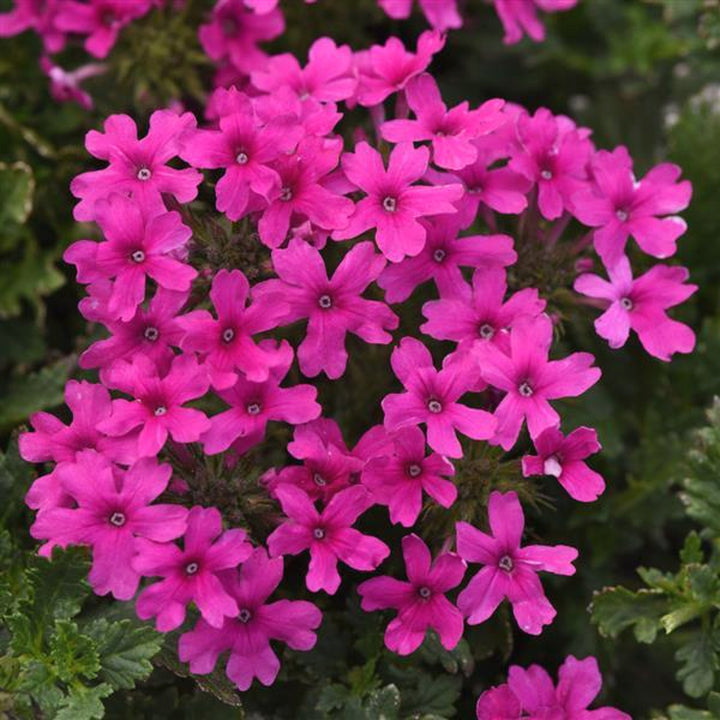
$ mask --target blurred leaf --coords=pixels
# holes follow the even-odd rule
[[[0,161],[0,228],[6,228],[8,223],[22,224],[26,221],[32,210],[35,183],[31,167],[23,162],[8,164]]]

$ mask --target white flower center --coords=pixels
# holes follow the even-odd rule
[[[283,187],[280,192],[280,200],[286,202],[290,201],[293,197],[293,193],[291,188],[287,187]]]
[[[148,181],[152,177],[152,173],[150,169],[146,167],[142,167],[138,169],[136,176],[138,180],[143,181]]]
[[[627,211],[620,209],[619,208],[616,212],[616,216],[619,221],[621,222],[625,222],[627,221],[629,216]]]
[[[149,342],[154,342],[158,339],[159,335],[159,330],[155,327],[149,326],[145,328],[145,329],[143,334],[146,340],[151,341]]]
[[[414,462],[407,467],[407,473],[411,478],[415,478],[419,477],[422,473],[422,467]]]
[[[248,610],[244,608],[239,611],[238,615],[238,619],[244,624],[248,623],[252,618],[252,613]]]
[[[395,212],[397,208],[397,201],[395,197],[387,196],[383,199],[382,204],[383,208],[388,212]]]
[[[146,256],[143,250],[138,250],[133,251],[130,257],[132,261],[138,264],[144,262]]]
[[[199,564],[196,562],[191,562],[186,565],[185,570],[186,574],[191,575],[193,575],[197,573],[199,569]]]
[[[327,309],[331,308],[333,304],[332,299],[329,294],[325,294],[320,296],[318,300],[318,305],[323,309]]]
[[[543,469],[545,474],[553,476],[559,478],[562,473],[562,466],[557,456],[556,455],[552,455],[545,459]]]
[[[126,522],[126,518],[125,514],[119,511],[115,511],[117,512],[113,512],[109,518],[109,522],[113,525],[117,527],[122,527]]]
[[[323,487],[327,485],[327,483],[323,476],[319,473],[315,472],[313,476],[313,482],[319,487]]]
[[[438,263],[441,263],[445,259],[447,254],[445,250],[441,248],[439,248],[434,251],[433,256],[433,260]]]
[[[633,309],[634,305],[632,300],[628,297],[624,297],[620,299],[620,304],[623,309],[627,311],[629,311]]]
[[[432,593],[430,589],[428,587],[424,586],[418,589],[418,593],[421,598],[425,600],[429,599]]]
[[[531,397],[534,393],[533,389],[527,381],[522,383],[518,386],[518,391],[520,395],[527,398]]]
[[[553,177],[553,173],[549,170],[542,170],[540,174],[542,179],[546,180],[547,181],[551,180]]]
[[[248,154],[242,151],[237,154],[236,158],[236,162],[241,165],[244,165],[248,163],[249,159]]]
[[[427,403],[427,408],[430,412],[434,414],[438,414],[442,412],[443,408],[441,402],[436,399],[430,399]]]
[[[158,417],[164,416],[167,412],[167,408],[165,406],[159,405],[161,406],[156,407],[154,411],[153,411],[155,416]]]
[[[235,335],[235,330],[232,328],[227,328],[223,330],[222,339],[225,344],[230,343],[234,339]]]
[[[261,411],[261,405],[258,403],[252,403],[247,406],[246,410],[249,415],[258,415]]]
[[[500,559],[498,563],[498,567],[507,572],[511,572],[514,566],[512,558],[507,554]]]
[[[495,330],[492,325],[488,324],[489,323],[484,323],[479,330],[480,337],[487,340],[492,339],[495,333]]]
[[[318,540],[320,540],[324,539],[326,534],[324,529],[318,527],[313,530],[313,537]]]

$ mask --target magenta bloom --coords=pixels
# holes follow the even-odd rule
[[[443,48],[445,41],[444,36],[434,31],[426,31],[418,38],[416,54],[408,52],[400,40],[394,36],[389,38],[384,45],[374,45],[365,53],[356,53],[360,74],[360,82],[357,93],[359,103],[364,106],[372,106],[380,104],[389,96],[404,89],[409,81],[424,71],[429,65],[433,56]]]
[[[474,162],[477,158],[477,149],[472,140],[477,137],[488,133],[506,122],[501,110],[505,101],[497,99],[486,101],[478,110],[470,111],[469,104],[465,102],[448,111],[443,101],[437,84],[431,75],[425,73],[411,80],[405,91],[409,107],[414,112],[416,119],[395,119],[384,123],[381,128],[383,138],[394,143],[405,142],[430,141],[433,149],[433,162],[441,168],[459,170]]]
[[[246,5],[245,0],[218,0],[213,9],[210,22],[199,27],[199,39],[205,53],[214,61],[228,60],[236,71],[246,75],[261,66],[267,61],[267,55],[258,48],[258,42],[275,39],[285,31],[284,17],[278,8],[262,13],[251,11]]]
[[[372,505],[370,494],[363,486],[353,486],[343,490],[334,495],[322,512],[318,512],[309,496],[299,488],[286,484],[281,484],[275,488],[275,493],[288,519],[273,531],[266,542],[271,556],[298,554],[308,549],[310,553],[310,562],[306,580],[307,588],[314,593],[323,590],[332,595],[336,592],[340,584],[340,577],[336,564],[341,561],[354,569],[367,572],[375,569],[389,554],[389,548],[377,538],[365,535],[352,527],[358,517]]]
[[[232,87],[227,92],[228,111],[219,119],[219,130],[198,130],[181,150],[181,157],[196,168],[222,168],[226,171],[216,184],[216,207],[235,222],[246,215],[252,192],[266,199],[280,186],[280,177],[271,165],[280,153],[288,153],[294,149],[303,132],[292,117],[284,116],[277,117],[264,124],[257,118],[249,98]]]
[[[138,442],[138,452],[141,457],[156,456],[163,447],[169,434],[177,443],[196,442],[210,426],[210,422],[202,411],[182,406],[187,402],[203,395],[208,391],[209,381],[206,372],[193,356],[185,355],[178,356],[173,360],[167,373],[160,377],[157,367],[143,355],[136,355],[132,362],[120,361],[114,365],[109,375],[110,386],[132,396],[133,400],[117,399],[113,401],[112,415],[98,425],[99,429],[111,436],[120,437],[141,426]]]
[[[459,182],[464,187],[465,193],[457,204],[460,227],[465,228],[471,226],[480,212],[487,208],[503,214],[520,214],[528,205],[527,195],[532,187],[532,181],[505,165],[497,166],[498,161],[507,159],[510,154],[506,144],[498,132],[473,140],[477,158],[474,162],[459,170],[455,170],[452,174],[444,173],[430,169],[426,175],[427,180],[440,183]],[[514,132],[514,122],[510,122],[512,126]]]
[[[136,123],[127,115],[111,115],[104,122],[104,133],[92,130],[86,135],[86,147],[92,156],[108,162],[108,168],[83,173],[75,177],[71,184],[71,193],[81,201],[74,208],[74,218],[79,221],[91,221],[95,219],[95,201],[116,192],[129,195],[150,215],[165,212],[161,192],[173,195],[178,202],[183,203],[195,199],[202,174],[191,168],[178,170],[168,166],[166,162],[178,155],[185,136],[195,128],[196,120],[191,113],[177,114],[170,110],[158,110],[151,115],[149,133],[138,141]]]
[[[456,291],[456,297],[427,302],[423,305],[422,312],[427,320],[420,328],[421,332],[440,340],[451,340],[459,343],[460,348],[470,348],[477,342],[493,342],[505,350],[509,350],[509,331],[520,318],[535,318],[544,311],[546,302],[538,297],[538,291],[533,288],[525,288],[512,295],[508,300],[504,300],[507,291],[506,272],[501,267],[483,270],[476,270],[472,279],[472,291],[464,283]]]
[[[116,43],[120,30],[133,20],[142,16],[150,10],[153,4],[152,0],[134,0],[130,3],[126,0],[94,0],[88,4],[71,0],[64,0],[58,4],[57,25],[63,31],[87,36],[84,45],[86,51],[97,58],[105,58]]]
[[[594,235],[595,248],[606,266],[610,267],[616,264],[623,255],[628,237],[632,235],[644,252],[658,258],[666,258],[675,254],[677,240],[687,229],[685,222],[674,214],[688,207],[693,189],[689,181],[677,181],[682,171],[678,166],[666,163],[656,166],[639,182],[635,180],[632,170],[632,160],[623,146],[612,152],[600,151],[595,154],[592,163],[595,190],[580,192],[573,199],[573,212],[580,221],[596,229]]]
[[[111,416],[111,400],[109,392],[104,386],[83,381],[69,380],[65,387],[65,401],[72,414],[72,422],[67,426],[58,418],[48,413],[38,411],[29,418],[34,431],[22,433],[19,438],[19,451],[24,460],[35,463],[52,461],[58,463],[74,462],[81,451],[94,450],[111,460],[127,464],[137,459],[134,438],[131,442],[108,436],[98,429],[98,425]]]
[[[511,665],[507,683],[487,691],[479,698],[477,707],[479,720],[515,720],[519,718],[562,718],[566,720],[632,720],[629,715],[609,706],[588,710],[589,706],[601,690],[602,680],[596,659],[592,657],[579,660],[570,654],[559,669],[559,680],[556,688],[549,674],[537,664],[526,669]],[[480,714],[491,710],[494,714]]]
[[[549,12],[555,12],[569,10],[577,4],[578,0],[494,0],[495,9],[502,23],[505,33],[503,40],[505,44],[513,44],[519,42],[526,33],[534,42],[539,42],[545,39],[545,28],[537,16],[537,8]]]
[[[524,528],[524,514],[516,493],[493,492],[490,497],[488,511],[491,536],[464,522],[457,523],[457,552],[466,561],[484,565],[458,597],[458,606],[471,625],[482,623],[492,615],[505,597],[512,605],[514,616],[520,628],[527,633],[539,636],[543,627],[551,623],[557,613],[545,596],[537,572],[544,571],[562,575],[572,575],[576,572],[572,564],[578,554],[576,549],[568,546],[520,545]]]
[[[92,546],[93,562],[88,580],[98,595],[110,593],[117,599],[128,600],[134,597],[141,576],[133,569],[131,561],[136,551],[136,538],[142,537],[161,542],[167,542],[182,535],[186,527],[187,509],[177,505],[151,504],[167,487],[172,471],[168,464],[158,465],[152,458],[139,459],[126,473],[113,468],[107,459],[91,450],[80,453],[75,464],[64,464],[57,469],[63,489],[77,504],[76,508],[54,507],[38,515],[31,529],[32,537],[50,541],[40,549],[42,554],[48,554],[56,544],[64,548],[72,543]]]
[[[43,56],[40,60],[41,70],[50,78],[50,91],[53,99],[59,102],[75,102],[86,110],[92,109],[93,103],[91,96],[79,85],[86,79],[103,74],[107,71],[106,66],[101,64],[86,64],[72,71],[67,71],[52,62],[49,57]],[[0,29],[0,37],[3,34]]]
[[[425,243],[427,229],[417,220],[422,217],[457,212],[453,202],[460,199],[463,189],[454,184],[442,186],[420,186],[412,184],[422,178],[428,166],[429,151],[425,147],[413,148],[411,144],[402,143],[394,147],[386,171],[380,153],[362,141],[356,146],[355,153],[346,153],[342,160],[342,166],[348,180],[368,195],[357,204],[348,226],[333,233],[334,239],[345,239],[357,237],[372,228],[376,228],[376,242],[382,253],[392,262],[398,262],[407,255],[414,256],[420,253]]]
[[[595,328],[599,335],[607,340],[612,348],[622,347],[626,342],[631,329],[635,330],[642,345],[649,354],[667,362],[675,352],[690,353],[695,346],[695,334],[687,325],[671,319],[665,311],[687,300],[697,289],[696,285],[686,283],[689,274],[686,268],[657,265],[633,281],[631,266],[626,256],[622,256],[615,266],[608,270],[609,282],[594,274],[584,274],[577,278],[574,285],[576,291],[592,298],[599,298],[607,309],[595,322]]]
[[[283,322],[288,323],[307,318],[307,334],[297,350],[300,368],[305,376],[314,377],[324,371],[330,379],[336,379],[344,374],[348,356],[345,347],[345,336],[349,331],[368,343],[383,344],[391,343],[392,337],[387,331],[398,327],[398,318],[384,303],[365,299],[360,296],[372,282],[377,279],[385,264],[384,258],[375,252],[371,242],[362,242],[354,246],[345,256],[333,275],[332,280],[328,278],[323,258],[318,250],[301,240],[293,240],[286,249],[275,249],[272,254],[273,266],[280,279],[269,280],[254,286],[255,298],[268,297],[268,305],[278,301],[269,299],[281,297],[284,305],[290,308]]]
[[[318,499],[326,503],[339,491],[351,484],[359,475],[366,461],[365,456],[360,457],[365,450],[371,455],[385,451],[388,442],[383,428],[380,443],[373,442],[377,439],[377,428],[371,428],[360,440],[357,447],[351,452],[347,447],[337,423],[333,420],[322,417],[294,428],[293,441],[288,443],[287,450],[294,458],[304,461],[302,465],[287,466],[263,479],[273,496],[277,486],[282,483],[288,483],[302,489],[313,501]]]
[[[300,142],[296,153],[289,155],[281,155],[273,165],[280,178],[279,187],[269,199],[269,203],[258,223],[260,238],[265,245],[272,248],[278,247],[285,242],[291,225],[308,220],[320,228],[328,230],[345,227],[353,208],[351,200],[326,188],[323,183],[337,166],[342,143],[307,137]]]
[[[61,4],[61,0],[14,0],[14,8],[8,12],[0,13],[0,38],[11,37],[31,29],[35,31],[42,39],[45,51],[52,54],[59,52],[65,47],[66,37],[64,31],[58,26],[57,19]]]
[[[524,318],[517,320],[510,333],[510,351],[509,355],[492,343],[476,343],[473,350],[480,366],[483,379],[491,385],[507,393],[495,410],[498,423],[496,434],[492,441],[509,450],[516,442],[524,420],[526,420],[531,437],[536,438],[545,428],[560,425],[560,417],[548,401],[565,397],[577,397],[597,382],[601,375],[600,369],[592,366],[594,358],[590,353],[576,352],[561,360],[550,361],[548,357],[553,335],[552,323],[548,315],[542,314],[532,319]]]
[[[311,602],[282,600],[266,604],[267,599],[279,585],[283,575],[283,558],[268,559],[265,549],[257,548],[241,567],[239,572],[229,571],[223,574],[222,581],[227,592],[235,601],[239,609],[236,617],[226,618],[221,628],[214,628],[201,618],[193,630],[182,635],[179,642],[179,656],[182,661],[189,662],[191,672],[202,675],[212,672],[220,655],[229,650],[230,654],[226,670],[228,676],[242,692],[248,689],[256,677],[264,686],[272,685],[279,671],[280,663],[270,644],[270,640],[278,640],[297,650],[309,650],[315,645],[316,635],[313,631],[320,625],[322,618],[320,610]]]
[[[217,315],[217,320],[206,310],[196,310],[182,317],[180,321],[186,333],[181,343],[183,350],[201,353],[211,382],[215,389],[227,389],[235,383],[239,370],[250,382],[263,382],[267,380],[271,369],[283,360],[276,351],[260,347],[251,336],[276,328],[290,308],[280,296],[268,294],[250,303],[250,285],[241,270],[230,271],[223,269],[214,276],[210,296]]]
[[[196,506],[188,513],[183,550],[173,543],[157,543],[150,540],[138,539],[136,545],[137,554],[132,563],[134,570],[146,577],[159,576],[164,579],[145,588],[136,600],[136,610],[139,618],[146,620],[155,617],[158,631],[168,632],[180,626],[185,620],[187,604],[194,602],[206,622],[213,627],[221,628],[226,617],[235,617],[239,610],[235,599],[229,595],[218,576],[221,571],[234,568],[252,554],[252,547],[241,529],[222,530],[222,516],[216,508],[204,508]]]
[[[244,452],[264,439],[268,421],[282,421],[295,425],[313,420],[321,414],[321,406],[316,402],[317,390],[313,385],[301,384],[281,389],[280,384],[287,375],[293,360],[293,352],[286,340],[274,353],[277,363],[273,366],[267,379],[261,382],[252,382],[241,375],[231,388],[218,392],[219,396],[232,407],[210,418],[210,427],[202,437],[205,452],[210,455],[225,451],[236,441],[240,442],[234,446],[237,452]],[[264,342],[274,347],[273,341],[264,341],[259,348],[264,351]]]
[[[174,258],[173,254],[185,246],[193,232],[183,224],[177,212],[168,212],[148,217],[138,203],[122,195],[113,194],[106,200],[98,200],[95,205],[95,217],[106,238],[105,242],[82,240],[72,244],[64,253],[65,262],[76,265],[78,282],[85,283],[108,279],[115,280],[106,308],[112,317],[127,321],[132,319],[138,306],[145,298],[147,277],[153,279],[159,286],[168,290],[188,291],[198,272],[192,267]]]
[[[421,645],[429,627],[438,634],[441,644],[448,650],[455,648],[462,637],[464,627],[463,614],[444,596],[448,591],[460,584],[465,573],[466,563],[454,553],[442,553],[434,561],[427,546],[415,533],[402,538],[402,547],[408,581],[404,582],[388,576],[375,577],[360,584],[357,590],[362,599],[361,608],[366,611],[392,608],[398,611],[396,616],[388,625],[385,632],[385,644],[391,650],[401,655],[409,655]]]
[[[394,451],[392,455],[382,455],[371,458],[362,470],[362,483],[371,491],[373,499],[376,503],[388,506],[392,523],[410,527],[414,525],[422,508],[423,490],[444,508],[449,508],[457,499],[457,487],[445,477],[455,474],[454,466],[444,457],[436,453],[425,456],[425,436],[418,427],[407,427],[399,430],[392,436]]]
[[[439,216],[430,220],[421,221],[427,232],[425,245],[419,254],[387,266],[378,279],[378,285],[384,289],[387,303],[397,303],[405,301],[419,285],[432,279],[442,297],[452,297],[465,284],[461,267],[486,268],[501,268],[515,263],[517,259],[512,238],[506,235],[477,235],[458,237],[459,229],[456,217]]]
[[[112,291],[112,283],[106,281],[90,285],[90,296],[80,302],[81,313],[90,321],[103,323],[112,334],[109,338],[95,342],[81,354],[79,366],[85,369],[100,367],[103,380],[106,372],[116,360],[132,360],[136,354],[143,354],[162,368],[168,365],[173,356],[171,347],[178,347],[184,334],[177,315],[187,301],[188,293],[171,291],[160,288],[150,300],[146,309],[139,305],[131,321],[125,322],[113,318],[107,310],[107,303]]]
[[[420,8],[431,26],[440,32],[444,32],[449,29],[456,29],[462,26],[462,20],[457,9],[457,0],[418,0]],[[379,5],[392,19],[405,19],[410,16],[413,0],[378,0]]]
[[[345,45],[338,47],[333,40],[327,37],[321,37],[310,46],[306,68],[302,68],[294,55],[287,53],[271,57],[265,65],[252,73],[251,83],[262,92],[271,93],[283,87],[288,87],[302,100],[313,98],[321,102],[339,102],[353,96],[357,82],[352,72],[353,53],[349,46]]]
[[[584,461],[588,457],[598,452],[601,448],[595,429],[580,427],[565,437],[558,428],[548,428],[533,441],[538,455],[525,455],[522,460],[522,470],[525,477],[536,475],[550,475],[555,477],[572,498],[581,502],[593,502],[604,492],[605,483],[601,475],[590,469]]]
[[[405,393],[387,395],[381,403],[385,414],[384,425],[390,431],[423,423],[427,426],[427,438],[429,446],[438,453],[455,458],[462,457],[462,449],[457,437],[456,430],[475,440],[487,440],[493,436],[496,426],[496,419],[488,412],[460,404],[459,399],[477,385],[480,373],[478,367],[470,356],[454,354],[447,356],[440,371],[436,370],[430,352],[420,341],[406,336],[393,351],[391,358],[392,369],[405,388]]]
[[[509,163],[510,168],[538,185],[538,208],[545,219],[552,220],[562,217],[563,211],[572,209],[571,198],[586,185],[586,169],[592,149],[590,141],[574,127],[567,118],[556,118],[546,108],[539,108],[533,116],[524,113],[519,116],[517,122],[517,133],[520,144]]]

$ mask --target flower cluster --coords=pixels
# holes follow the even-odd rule
[[[541,666],[533,665],[526,669],[519,666],[510,666],[508,682],[485,691],[478,700],[476,710],[478,720],[517,720],[521,718],[564,718],[568,720],[584,720],[588,718],[602,718],[606,720],[631,720],[629,715],[611,707],[603,707],[592,710],[587,709],[601,690],[602,680],[597,661],[592,657],[579,660],[570,654],[558,671],[558,682],[556,687],[549,674]]]
[[[374,506],[387,507],[390,522],[414,530],[401,541],[407,581],[386,574],[365,580],[357,588],[364,610],[395,610],[385,634],[387,648],[402,655],[415,651],[431,628],[446,648],[456,647],[466,626],[485,622],[506,599],[521,630],[537,636],[556,616],[538,574],[573,575],[577,549],[563,545],[523,544],[525,517],[517,492],[490,492],[487,512],[464,517],[450,537],[434,538],[435,556],[420,534],[423,502],[449,509],[459,500],[453,475],[478,442],[521,455],[524,476],[554,476],[573,499],[589,503],[602,493],[605,481],[584,462],[601,448],[593,428],[562,429],[562,399],[580,397],[601,378],[592,355],[554,348],[554,329],[563,319],[547,301],[555,287],[523,287],[525,256],[565,263],[556,275],[606,311],[596,322],[598,333],[619,348],[633,327],[647,351],[664,360],[692,349],[695,335],[665,312],[692,294],[685,269],[658,264],[633,281],[630,260],[670,257],[685,224],[673,214],[687,206],[691,188],[676,166],[661,164],[637,182],[626,150],[596,151],[588,130],[543,108],[533,113],[497,99],[447,108],[427,67],[444,40],[428,30],[411,53],[396,38],[359,54],[324,37],[312,44],[307,65],[281,54],[250,70],[249,86],[216,89],[201,128],[193,114],[157,110],[143,138],[131,117],[116,114],[87,136],[86,147],[105,166],[74,178],[75,218],[97,224],[102,239],[76,241],[65,254],[88,293],[79,310],[108,331],[80,357],[81,367],[99,369],[99,384],[71,381],[66,389],[71,423],[40,412],[20,442],[26,460],[55,464],[33,484],[26,501],[38,513],[31,533],[50,548],[80,543],[92,549],[94,591],[129,600],[144,583],[135,605],[141,618],[154,618],[161,632],[180,627],[192,602],[201,618],[181,635],[179,653],[194,673],[211,673],[219,656],[229,650],[227,673],[240,689],[273,682],[280,666],[270,641],[303,651],[312,648],[322,614],[308,600],[266,600],[281,585],[285,556],[308,556],[306,589],[334,595],[349,572],[372,573],[393,553],[365,517]],[[299,462],[264,469],[258,488],[278,510],[268,537],[249,526],[224,528],[221,509],[194,504],[191,475],[172,472],[222,453],[221,467],[232,467],[262,448],[271,422],[292,427],[286,453]],[[324,417],[317,393],[344,376],[364,345],[391,346],[389,367],[379,369],[393,390],[380,397],[366,433],[350,448],[337,417]],[[263,257],[255,266],[209,263],[198,218],[213,205],[231,231]],[[572,671],[550,699],[515,698],[525,711],[586,697]],[[351,148],[336,128],[357,105],[368,109],[368,124]],[[589,273],[598,257],[611,281]],[[421,298],[421,322],[406,300]],[[386,120],[386,100],[395,100],[396,116]],[[587,305],[577,296],[574,309],[581,318]],[[244,2],[219,4],[249,12]],[[233,55],[217,41],[213,51]]]
[[[69,40],[80,39],[85,51],[95,59],[106,59],[124,27],[159,7],[182,8],[186,0],[14,0],[14,9],[0,15],[0,39],[31,30],[41,37],[45,53],[39,63],[48,78],[52,96],[57,102],[75,102],[87,110],[93,106],[92,98],[81,86],[82,81],[107,71],[103,64],[89,63],[72,70],[65,70],[50,57],[64,51]],[[216,0],[205,21],[198,29],[200,43],[207,56],[218,65],[216,81],[219,86],[243,85],[254,71],[262,72],[269,58],[260,44],[278,38],[285,31],[285,19],[277,0]],[[504,43],[515,44],[526,35],[536,42],[544,39],[545,31],[536,11],[554,12],[567,10],[575,6],[578,0],[491,0],[505,30]],[[312,95],[311,86],[345,74],[352,62],[352,55],[349,51],[341,58],[318,47],[304,70],[290,55],[274,59],[275,68],[293,75],[293,84]],[[419,0],[419,6],[430,26],[440,33],[461,27],[463,23],[457,7],[457,0]],[[377,0],[378,6],[392,19],[407,19],[412,12],[413,0]],[[343,85],[347,87],[350,79],[338,83],[323,100],[345,99]],[[272,88],[253,78],[253,84],[265,91]]]

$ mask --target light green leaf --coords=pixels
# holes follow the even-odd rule
[[[113,690],[109,685],[103,683],[92,688],[82,687],[77,689],[63,699],[58,712],[53,720],[101,720],[105,714],[105,709],[101,700],[110,695]]]

